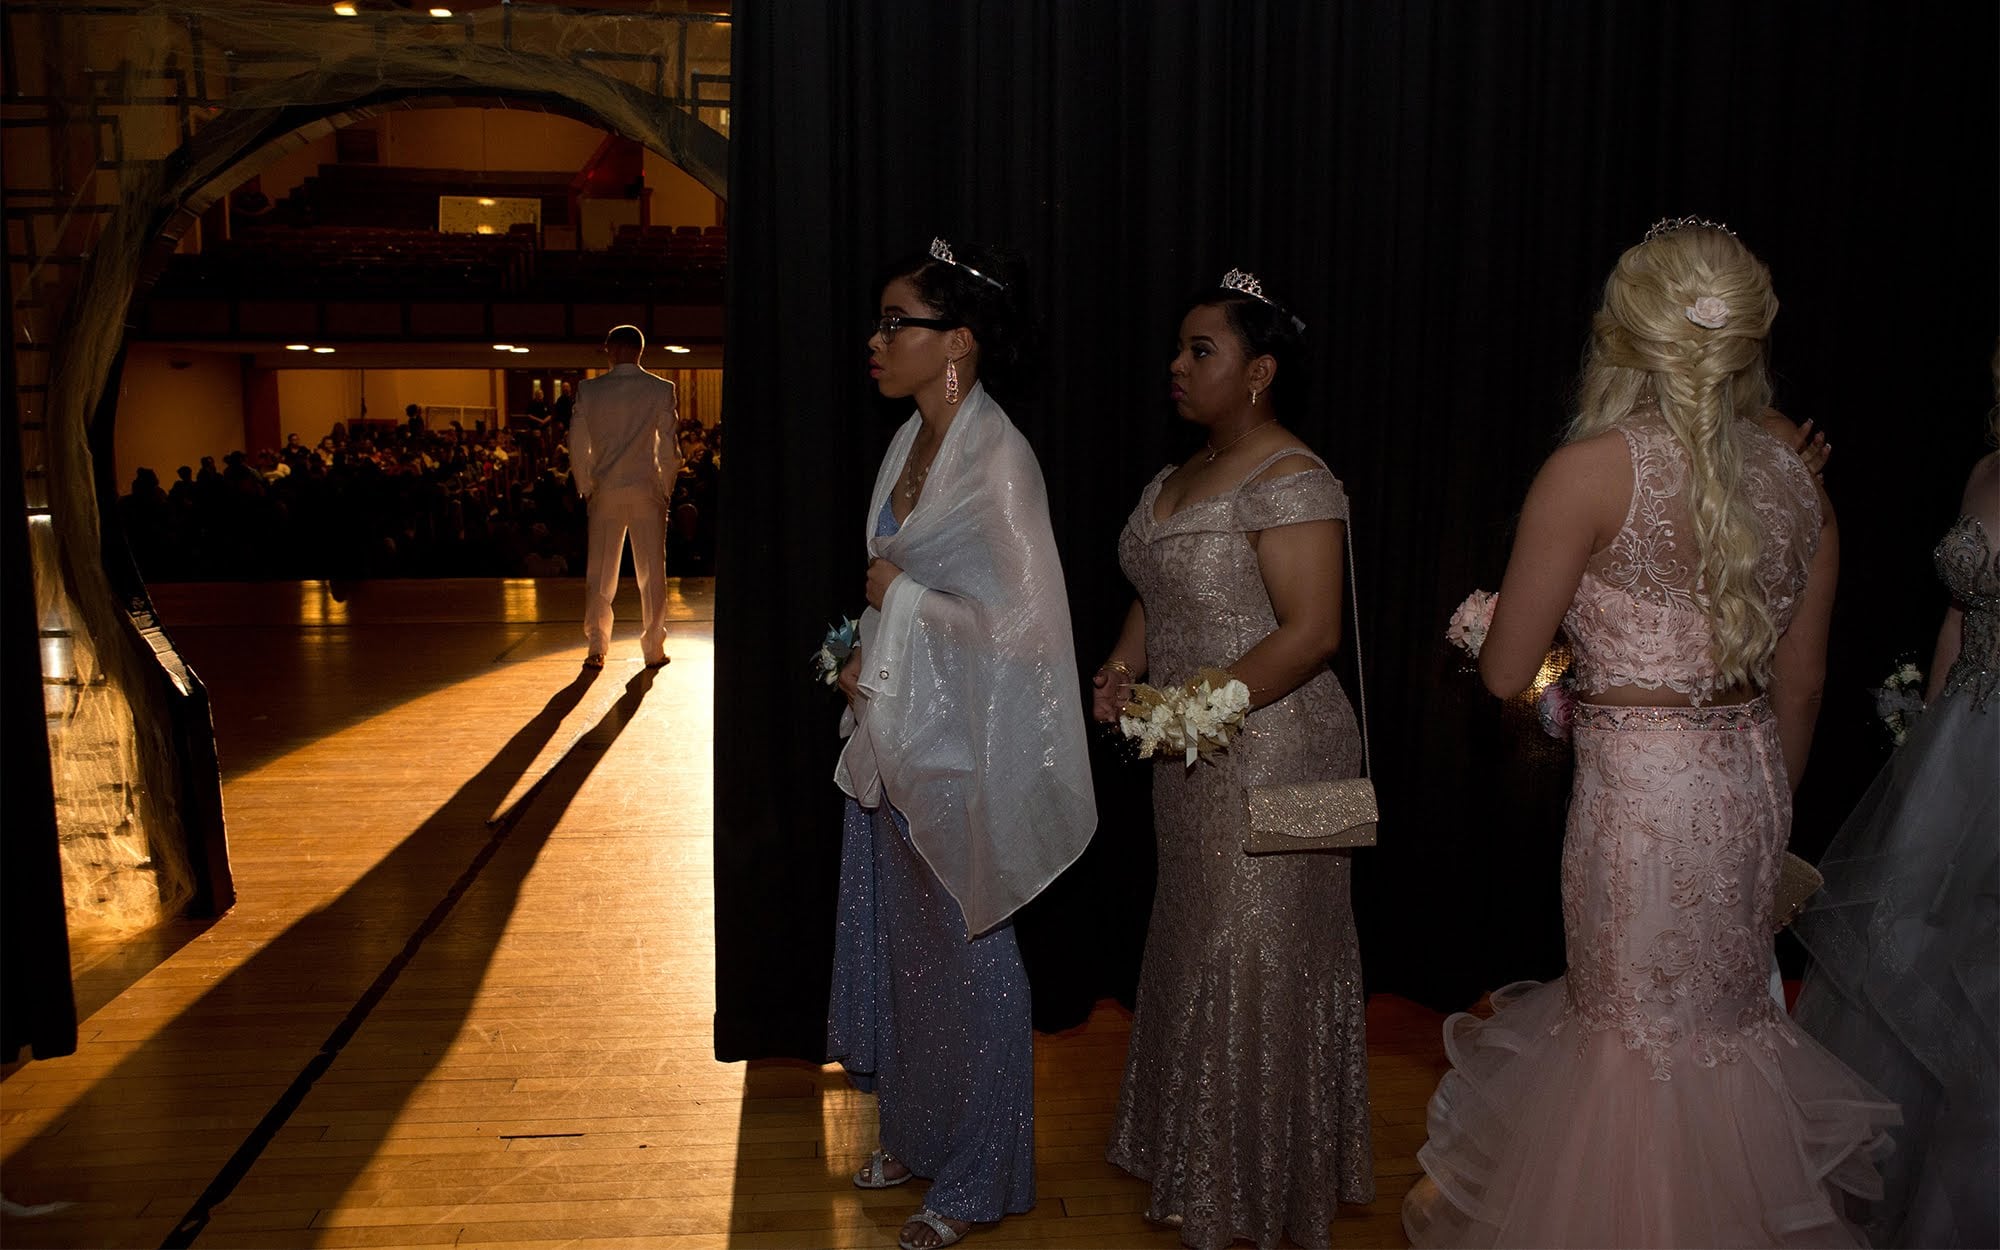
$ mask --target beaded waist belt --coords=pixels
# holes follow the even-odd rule
[[[1767,696],[1760,696],[1740,704],[1698,707],[1600,705],[1578,702],[1573,709],[1573,728],[1618,731],[1683,731],[1742,730],[1769,723],[1774,719]]]

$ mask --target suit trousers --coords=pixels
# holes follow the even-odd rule
[[[621,555],[629,532],[641,605],[641,650],[648,663],[664,656],[666,590],[665,585],[665,501],[649,485],[600,490],[588,500],[588,547],[584,628],[589,653],[602,656],[608,651],[613,625],[613,602],[618,586]]]

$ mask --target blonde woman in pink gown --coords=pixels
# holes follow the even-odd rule
[[[1575,779],[1561,864],[1567,975],[1495,990],[1490,1020],[1459,1013],[1445,1024],[1450,1069],[1430,1102],[1422,1179],[1403,1205],[1405,1226],[1415,1246],[1861,1246],[1848,1206],[1881,1192],[1875,1161],[1898,1110],[1788,1021],[1769,993],[1770,907],[1819,700],[1838,553],[1833,514],[1810,471],[1757,420],[1769,398],[1766,341],[1777,306],[1766,269],[1724,226],[1685,218],[1663,222],[1619,259],[1597,313],[1570,435],[1532,484],[1479,667],[1491,692],[1510,698],[1528,689],[1559,626],[1576,650]]]

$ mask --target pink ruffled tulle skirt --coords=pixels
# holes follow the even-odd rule
[[[1850,1221],[1849,1201],[1880,1196],[1879,1157],[1900,1111],[1784,1017],[1769,997],[1769,901],[1791,811],[1771,714],[1762,700],[1735,709],[1615,709],[1578,705],[1575,734],[1578,768],[1564,852],[1563,891],[1570,972],[1549,983],[1518,982],[1494,993],[1491,1018],[1454,1014],[1444,1028],[1450,1068],[1431,1100],[1420,1162],[1427,1174],[1403,1205],[1404,1225],[1414,1245],[1426,1247],[1816,1247],[1865,1245]]]
[[[1842,1211],[1841,1191],[1870,1199],[1881,1192],[1873,1155],[1897,1112],[1816,1043],[1796,1032],[1774,1054],[1750,1047],[1736,1062],[1678,1064],[1670,1081],[1655,1080],[1645,1054],[1628,1050],[1615,1030],[1581,1034],[1580,1021],[1564,1019],[1564,981],[1516,983],[1494,993],[1491,1020],[1457,1013],[1446,1024],[1446,1048],[1452,1067],[1432,1099],[1420,1161],[1429,1176],[1404,1205],[1404,1225],[1414,1246],[1513,1247],[1640,1247],[1864,1246]]]

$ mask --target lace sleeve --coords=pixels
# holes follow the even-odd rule
[[[1765,594],[1767,611],[1780,632],[1789,626],[1808,572],[1819,545],[1825,517],[1814,479],[1792,449],[1760,429],[1751,435],[1752,449],[1744,458],[1743,486],[1764,535],[1757,575]]]
[[[1327,469],[1315,468],[1263,482],[1246,485],[1236,494],[1234,511],[1238,526],[1245,531],[1260,530],[1320,520],[1348,520],[1349,504],[1342,483]]]

